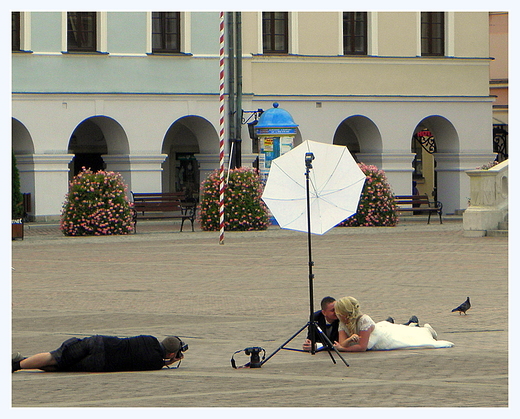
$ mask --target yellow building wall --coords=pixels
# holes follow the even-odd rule
[[[454,20],[454,53],[455,57],[489,57],[489,12],[456,12],[452,13]]]
[[[339,56],[342,46],[342,12],[289,12],[289,49],[296,53],[285,55],[261,55],[261,12],[243,12],[242,16],[243,34],[243,88],[245,93],[253,91],[259,95],[382,95],[457,96],[487,96],[489,92],[488,75],[489,71],[488,12],[447,12],[446,19],[447,51],[454,51],[454,57],[418,57],[420,38],[420,12],[368,12],[377,14],[369,16],[369,43],[375,43],[376,56]]]
[[[420,40],[417,39],[418,29],[417,25],[418,21],[418,14],[415,12],[377,12],[377,30],[378,56],[401,57],[416,57]]]
[[[469,96],[486,96],[490,93],[487,78],[488,70],[487,63],[454,63],[450,65],[438,65],[438,60],[415,60],[368,58],[325,59],[321,60],[285,57],[254,58],[251,69],[254,82],[253,89],[256,94],[345,95],[374,95]]]
[[[340,54],[340,38],[342,34],[340,31],[342,23],[342,14],[335,12],[297,12],[298,53],[304,55],[329,55],[334,56]]]

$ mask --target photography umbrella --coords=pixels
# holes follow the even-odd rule
[[[290,151],[273,160],[262,197],[281,228],[306,232],[308,237],[310,317],[309,322],[262,362],[267,362],[270,358],[308,326],[311,338],[311,353],[315,354],[315,341],[316,333],[323,333],[313,319],[313,282],[311,234],[323,234],[347,218],[356,213],[360,197],[366,177],[352,157],[347,147],[311,141],[306,141]],[[329,355],[331,346],[347,366],[346,362],[328,340]]]
[[[313,170],[309,172],[310,190],[310,214],[311,234],[323,234],[345,219],[356,213],[365,178],[365,176],[351,155],[347,147],[334,145],[311,141],[306,141],[283,155],[273,160],[262,198],[279,224],[281,228],[308,232],[308,222],[306,176],[304,163],[306,154],[311,152],[315,158],[311,162]]]

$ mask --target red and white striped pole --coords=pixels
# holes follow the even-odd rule
[[[225,184],[224,175],[225,143],[224,131],[225,125],[225,96],[224,73],[224,12],[220,12],[220,88],[220,96],[219,100],[220,104],[220,121],[219,119],[220,129],[219,133],[220,151],[220,197],[219,213],[220,219],[220,235],[219,244],[224,244],[224,202]]]

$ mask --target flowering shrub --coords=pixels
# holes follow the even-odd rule
[[[499,162],[495,160],[493,160],[477,168],[479,170],[488,170],[497,165]]]
[[[23,196],[20,189],[20,179],[19,172],[17,167],[15,154],[13,150],[12,155],[12,168],[11,166],[12,174],[12,220],[18,219],[22,218],[24,214],[23,203]]]
[[[263,188],[260,178],[256,171],[251,168],[242,167],[230,170],[229,179],[225,187],[224,200],[224,228],[229,231],[265,230],[269,225],[269,218],[267,208],[261,199]],[[220,219],[219,215],[220,201],[220,182],[219,171],[214,171],[201,185],[201,199],[199,215],[202,230],[209,231],[215,231],[220,229]],[[227,170],[223,177],[227,179]]]
[[[60,228],[65,235],[71,236],[94,235],[112,235],[127,234],[133,230],[131,204],[126,197],[126,187],[119,173],[100,171],[95,173],[84,168],[70,183],[68,193],[63,205],[60,223]]]
[[[358,163],[360,168],[366,176],[366,179],[356,214],[341,223],[340,226],[394,226],[398,223],[397,209],[392,191],[387,181],[384,171],[380,170],[375,166]]]

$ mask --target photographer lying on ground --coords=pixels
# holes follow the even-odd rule
[[[62,343],[60,347],[54,351],[37,354],[26,358],[19,353],[13,354],[12,361],[12,372],[22,369],[40,369],[46,371],[96,372],[134,371],[157,370],[179,361],[184,357],[183,352],[188,349],[188,345],[175,336],[168,336],[161,342],[155,337],[146,335],[124,338],[97,335],[81,339],[77,338],[71,338]]]

